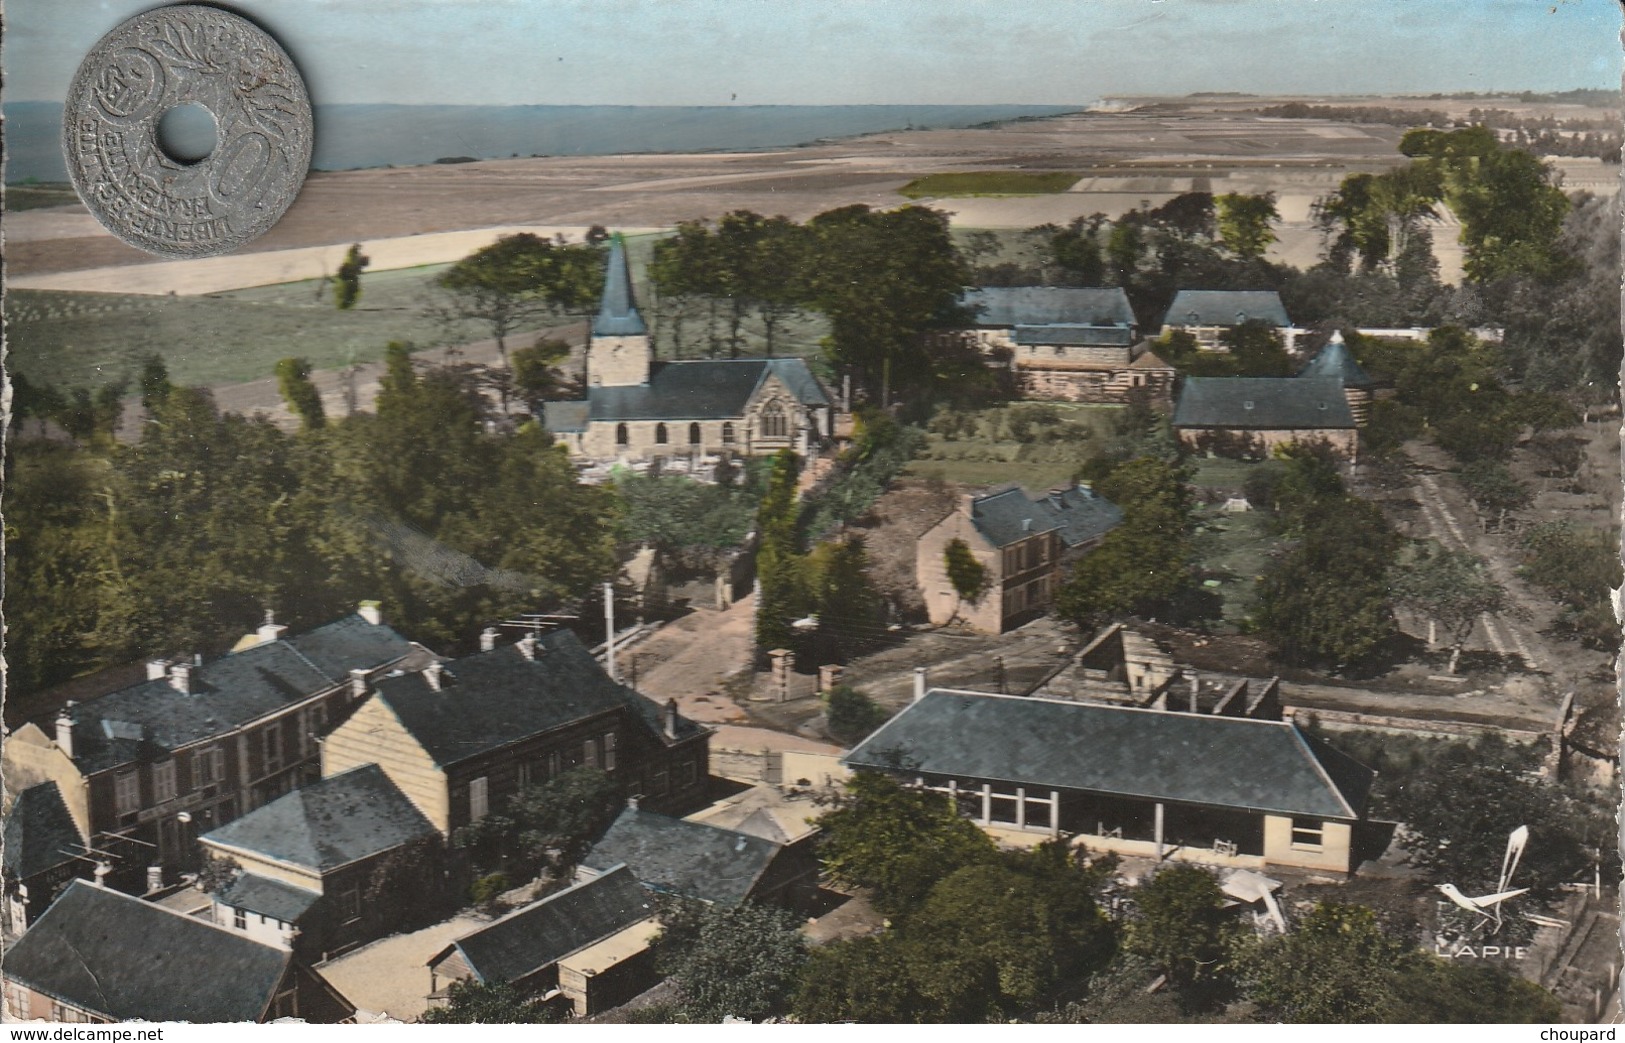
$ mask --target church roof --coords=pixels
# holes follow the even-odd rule
[[[588,389],[588,417],[591,422],[613,422],[629,420],[709,420],[742,418],[753,395],[770,376],[780,379],[804,406],[829,406],[830,398],[802,359],[796,358],[675,361],[653,363],[648,385],[597,387]],[[562,412],[547,411],[550,430],[555,417],[566,419]]]
[[[1302,378],[1332,378],[1340,380],[1347,387],[1368,387],[1376,383],[1355,360],[1343,340],[1340,332],[1335,333],[1323,349],[1300,370],[1298,376]]]
[[[1291,323],[1278,293],[1273,290],[1180,290],[1169,307],[1164,320],[1164,326],[1232,326],[1253,319],[1277,327],[1289,327]]]
[[[977,312],[976,325],[987,327],[1039,326],[1056,324],[1109,326],[1113,325],[1132,326],[1137,322],[1124,289],[1095,287],[1035,287],[985,287],[968,290],[964,295],[964,304]]]
[[[638,336],[647,334],[647,328],[635,305],[631,278],[622,238],[618,234],[612,238],[600,309],[593,323],[592,332],[593,336]]]

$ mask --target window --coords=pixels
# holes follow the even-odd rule
[[[263,741],[265,770],[269,772],[277,769],[281,765],[283,745],[280,722],[274,722],[262,731]]]
[[[12,1004],[13,1008],[20,1020],[32,1020],[31,1003],[31,990],[26,987],[18,985],[12,987]]]
[[[154,764],[152,773],[155,804],[162,804],[175,798],[177,794],[176,779],[176,767],[173,759]]]
[[[692,786],[697,780],[697,773],[695,761],[689,760],[681,763],[676,767],[679,786]]]
[[[470,821],[478,821],[487,815],[489,810],[488,795],[488,777],[481,776],[471,780],[469,786],[469,811]]]
[[[337,894],[339,916],[342,923],[351,923],[360,919],[360,894],[357,886],[349,886]]]
[[[699,423],[695,422],[689,424],[688,441],[691,446],[699,446],[702,442],[702,438],[701,427]]]
[[[582,743],[582,762],[586,767],[598,768],[598,748],[596,739],[588,738]]]
[[[272,1008],[272,1019],[298,1017],[297,991],[291,987],[277,993]]]
[[[137,813],[140,809],[140,798],[139,775],[135,770],[117,774],[114,779],[115,813],[121,817]]]
[[[668,773],[664,771],[660,771],[653,774],[650,781],[650,788],[653,795],[658,796],[666,796],[669,792],[669,780]]]
[[[734,424],[731,422],[725,422],[722,427],[721,434],[721,441],[725,444],[732,444],[735,440]]]
[[[247,927],[247,918],[246,911],[241,908],[233,908],[233,925],[237,930],[246,931]]]
[[[325,703],[319,702],[309,707],[307,713],[306,730],[307,734],[313,737],[325,734],[327,717]]]
[[[1323,848],[1323,822],[1318,820],[1294,818],[1291,823],[1291,846],[1295,848],[1311,848],[1317,850]]]
[[[761,414],[761,433],[764,438],[788,438],[788,421],[782,406],[778,401],[772,401],[765,406]]]
[[[614,771],[616,767],[616,735],[613,731],[604,734],[602,738],[603,754],[603,770],[608,771]]]
[[[518,788],[523,789],[531,785],[532,779],[533,766],[530,763],[522,762],[516,765],[516,783]]]
[[[629,445],[629,438],[627,424],[621,423],[616,425],[615,436],[615,442],[618,447],[624,447]]]
[[[555,778],[560,774],[562,769],[561,756],[559,752],[555,750],[549,752],[547,766],[548,778]]]
[[[667,426],[663,423],[656,425],[655,434],[655,440],[656,444],[664,445],[668,443],[668,433]]]

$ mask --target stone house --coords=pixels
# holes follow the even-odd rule
[[[807,909],[817,889],[819,863],[813,848],[816,835],[809,834],[792,843],[775,842],[755,834],[628,807],[581,860],[577,879],[586,879],[625,864],[641,884],[652,891],[677,895],[711,904],[768,903],[791,909]]]
[[[444,838],[501,807],[524,786],[540,784],[578,766],[598,767],[619,781],[624,791],[658,808],[683,809],[702,801],[708,776],[709,731],[679,715],[673,700],[663,706],[612,679],[572,632],[560,630],[497,647],[487,634],[488,650],[418,672],[379,680],[371,696],[323,743],[322,762],[324,777],[375,763]]]
[[[453,941],[430,958],[430,1003],[445,1003],[451,985],[457,981],[508,982],[522,994],[567,1003],[575,1016],[590,1016],[621,1004],[658,983],[650,942],[661,930],[651,898],[626,866],[617,866],[504,916],[478,930]]]
[[[265,942],[285,946],[316,963],[402,928],[437,907],[447,888],[442,836],[376,765],[366,765],[316,781],[199,838],[209,856],[236,862],[241,872],[212,896],[212,918],[217,924]]]
[[[1273,290],[1215,290],[1185,289],[1177,292],[1165,314],[1159,335],[1164,339],[1176,331],[1192,334],[1201,350],[1227,351],[1221,339],[1226,331],[1249,321],[1261,322],[1278,330],[1289,353],[1294,350],[1297,336],[1301,331],[1293,327],[1278,293]]]
[[[4,891],[3,926],[6,933],[14,936],[22,933],[73,878],[89,876],[96,865],[55,781],[32,785],[17,795],[6,817],[0,859]]]
[[[7,1020],[107,1023],[127,1021],[217,1023],[267,1022],[286,1017],[321,1024],[353,1022],[356,1009],[318,973],[286,948],[258,941],[200,919],[111,890],[76,880],[6,954],[2,972]]]
[[[1291,443],[1323,442],[1345,459],[1354,459],[1358,448],[1356,424],[1343,381],[1338,377],[1303,376],[1282,378],[1254,377],[1184,378],[1171,423],[1182,444],[1197,452],[1247,459],[1266,459],[1275,447]]]
[[[768,455],[787,448],[803,455],[815,455],[835,433],[835,407],[831,396],[801,358],[655,361],[647,327],[635,304],[624,247],[618,236],[612,243],[600,311],[593,322],[586,363],[587,397],[581,400],[543,403],[542,423],[579,463],[670,463],[681,460],[691,472],[707,457]]]
[[[1143,388],[1153,401],[1167,401],[1176,373],[1141,341],[1130,302],[1122,288],[1068,287],[986,287],[966,291],[964,304],[977,312],[977,326],[966,332],[984,354],[998,359],[1008,357],[1018,394],[1025,398],[1100,403],[1124,403],[1135,388]]]
[[[168,871],[192,869],[197,863],[196,835],[232,820],[319,776],[318,739],[346,716],[366,692],[369,680],[387,671],[414,668],[435,657],[385,624],[375,603],[365,603],[359,613],[299,635],[285,636],[286,628],[269,621],[233,652],[207,663],[190,657],[150,662],[145,681],[63,710],[51,733],[31,722],[20,728],[5,742],[3,760],[8,787],[14,792],[53,781],[80,834],[114,863],[115,881],[138,889],[149,864]]]
[[[878,771],[947,794],[987,830],[1012,840],[1066,834],[1093,850],[1252,869],[1280,866],[1346,874],[1358,867],[1367,834],[1365,809],[1374,773],[1288,721],[949,690],[925,692],[842,760],[850,769]]]
[[[953,511],[919,538],[916,545],[916,576],[931,622],[941,626],[957,616],[975,630],[998,634],[1047,611],[1071,564],[1122,522],[1122,510],[1081,483],[1033,498],[1018,486],[1000,488],[981,495],[965,494]],[[981,598],[964,603],[948,578],[947,549],[957,539],[984,568],[986,580]]]

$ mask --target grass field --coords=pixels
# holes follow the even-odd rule
[[[1198,507],[1199,527],[1194,544],[1199,567],[1221,584],[1213,590],[1223,599],[1223,621],[1237,627],[1257,608],[1256,579],[1263,571],[1280,539],[1268,532],[1268,513],[1261,511],[1227,513],[1222,510],[1223,497],[1241,494],[1247,477],[1259,463],[1194,456],[1191,460],[1194,472],[1191,484],[1199,499],[1217,499],[1216,503]]]
[[[1116,407],[1058,403],[1020,403],[977,411],[954,413],[952,422],[941,416],[933,421],[926,445],[904,473],[921,478],[940,478],[951,483],[977,487],[1017,481],[1031,492],[1066,483],[1092,455],[1091,445],[1107,436],[1109,418]]]
[[[900,194],[912,199],[927,197],[1012,196],[1045,195],[1065,192],[1080,179],[1078,174],[1063,172],[980,171],[972,172],[929,174],[913,180],[898,190]]]

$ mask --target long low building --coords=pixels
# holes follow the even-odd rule
[[[950,795],[985,827],[999,831],[1072,837],[1092,849],[1248,868],[1283,866],[1352,873],[1374,772],[1297,727],[1295,723],[963,691],[933,689],[914,702],[848,754],[842,763],[854,770],[875,770]]]

